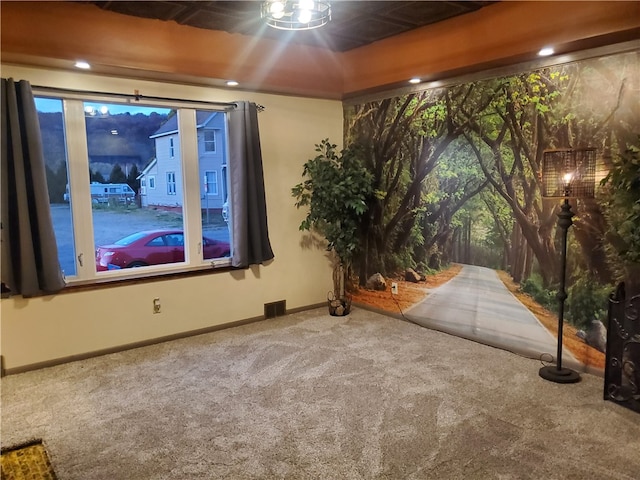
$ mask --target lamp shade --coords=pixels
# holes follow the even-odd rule
[[[542,196],[550,198],[559,197],[586,198],[593,198],[595,194],[596,148],[583,148],[581,149],[560,149],[548,150],[543,153],[543,157],[541,177],[542,181]]]

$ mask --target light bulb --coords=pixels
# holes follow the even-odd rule
[[[307,10],[301,10],[299,13],[298,17],[298,21],[301,23],[305,24],[310,22],[312,17],[312,15],[311,11]]]
[[[279,1],[274,1],[276,2],[271,3],[269,10],[271,14],[275,15],[284,11],[284,6],[283,2]]]
[[[573,177],[573,173],[568,172],[563,175],[563,186],[566,192],[568,192],[570,188]]]

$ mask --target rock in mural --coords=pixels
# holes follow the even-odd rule
[[[425,280],[425,277],[421,275],[411,268],[407,268],[405,272],[405,280],[410,282],[417,283]]]
[[[366,283],[366,289],[385,291],[386,289],[386,281],[384,277],[380,273],[376,273],[369,278]]]
[[[589,328],[586,332],[584,330],[580,330],[575,334],[586,343],[596,349],[604,353],[606,352],[606,346],[607,332],[605,327],[600,320],[593,320]]]

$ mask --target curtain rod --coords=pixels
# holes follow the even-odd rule
[[[237,103],[229,102],[218,102],[180,99],[167,97],[149,96],[140,94],[138,90],[134,90],[134,94],[130,94],[106,92],[67,89],[63,88],[42,86],[32,85],[33,89],[41,90],[56,93],[82,95],[94,95],[121,98],[133,100],[137,102],[144,100],[161,101],[184,103],[193,103],[207,105],[212,105],[228,108],[237,108]],[[256,105],[259,111],[265,108],[260,105]]]

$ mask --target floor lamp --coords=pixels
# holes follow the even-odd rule
[[[563,198],[558,218],[558,227],[562,233],[560,276],[560,286],[557,296],[559,304],[557,348],[556,366],[550,365],[542,367],[539,371],[540,377],[556,383],[575,383],[581,380],[579,373],[571,369],[562,366],[562,354],[564,311],[564,305],[567,295],[565,288],[566,278],[566,257],[568,228],[573,224],[572,219],[574,215],[569,202],[569,198],[593,198],[595,193],[595,149],[558,149],[545,151],[543,155],[542,172],[542,196],[548,198]]]

